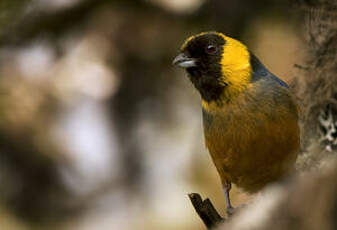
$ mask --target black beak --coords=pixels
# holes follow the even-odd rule
[[[196,63],[195,59],[188,57],[183,53],[181,53],[177,56],[176,56],[172,63],[174,65],[176,65],[183,68],[195,67],[196,65]]]

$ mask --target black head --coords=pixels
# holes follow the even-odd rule
[[[224,89],[225,85],[222,80],[221,62],[224,46],[226,41],[223,35],[215,32],[207,32],[188,38],[181,48],[180,53],[174,60],[172,63],[186,69],[187,72],[190,79],[194,85],[199,91],[204,100],[209,101],[217,99]]]

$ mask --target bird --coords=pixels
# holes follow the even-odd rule
[[[173,62],[173,64],[185,69],[188,77],[201,96],[201,106],[205,144],[220,177],[225,197],[226,211],[227,215],[232,215],[235,210],[232,205],[229,194],[233,183],[247,193],[256,193],[268,185],[281,180],[294,171],[294,167],[300,146],[300,129],[298,124],[299,114],[298,105],[287,84],[268,70],[262,63],[242,42],[219,32],[209,31],[192,36],[185,40]]]

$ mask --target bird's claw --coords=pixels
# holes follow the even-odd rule
[[[226,209],[226,213],[228,217],[232,216],[235,212],[235,208],[231,207],[229,207]]]
[[[228,217],[232,216],[233,214],[247,207],[247,205],[245,204],[243,204],[235,208],[231,206],[232,207],[228,207],[226,210],[226,213]]]

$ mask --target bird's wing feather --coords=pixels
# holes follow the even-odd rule
[[[284,87],[289,88],[289,86],[283,81],[269,71],[260,61],[254,54],[250,53],[250,62],[252,67],[253,73],[252,78],[252,82],[254,82],[262,78],[269,78],[275,81],[279,84]]]

